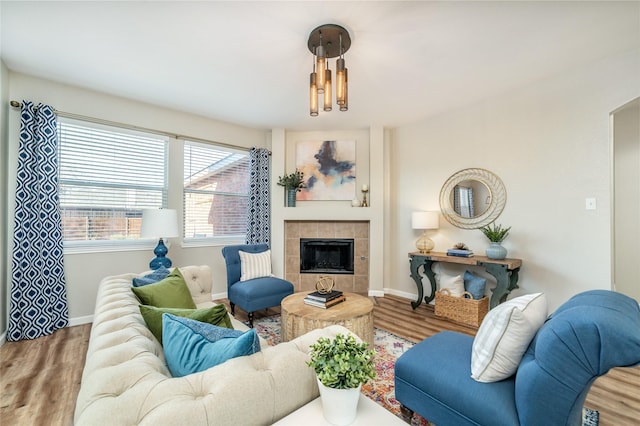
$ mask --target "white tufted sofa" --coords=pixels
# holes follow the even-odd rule
[[[338,333],[348,333],[348,329],[338,326],[313,331],[292,341],[271,347],[263,343],[261,352],[247,357],[236,358],[202,372],[179,378],[172,378],[165,362],[162,347],[147,328],[138,308],[139,303],[131,290],[132,278],[144,274],[126,274],[103,278],[98,292],[95,312],[81,385],[76,405],[74,422],[79,425],[266,425],[275,422],[318,396],[318,391],[313,370],[305,365],[309,346],[321,336],[331,337]],[[180,269],[191,291],[194,301],[199,308],[216,305],[211,300],[211,272],[208,266],[187,266]],[[248,329],[245,325],[232,318],[234,329]]]

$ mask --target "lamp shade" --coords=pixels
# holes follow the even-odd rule
[[[439,212],[435,211],[420,211],[418,212],[412,212],[412,229],[423,229],[421,230],[430,229],[439,229]]]
[[[141,238],[157,238],[166,237],[166,238],[179,236],[177,213],[175,209],[144,209],[142,217],[141,234]]]

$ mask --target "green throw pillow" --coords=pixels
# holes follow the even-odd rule
[[[230,329],[234,329],[225,306],[221,304],[209,308],[195,309],[167,308],[158,308],[153,306],[143,305],[138,306],[142,315],[148,327],[162,345],[162,313],[168,313],[176,316],[185,317],[194,320]]]
[[[192,297],[183,277],[178,268],[174,268],[174,270],[164,279],[156,283],[140,287],[132,287],[132,290],[142,304],[158,307],[173,308],[196,309],[196,305],[193,301]]]

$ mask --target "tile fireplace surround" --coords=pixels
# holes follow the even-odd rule
[[[285,278],[294,284],[295,291],[314,291],[316,283],[321,276],[329,276],[333,278],[338,290],[368,295],[369,286],[369,221],[285,221]],[[300,274],[300,238],[354,238],[354,274]]]

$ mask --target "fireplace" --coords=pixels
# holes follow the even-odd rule
[[[320,273],[343,274],[354,274],[354,239],[331,239],[309,238],[300,238],[300,273]]]

